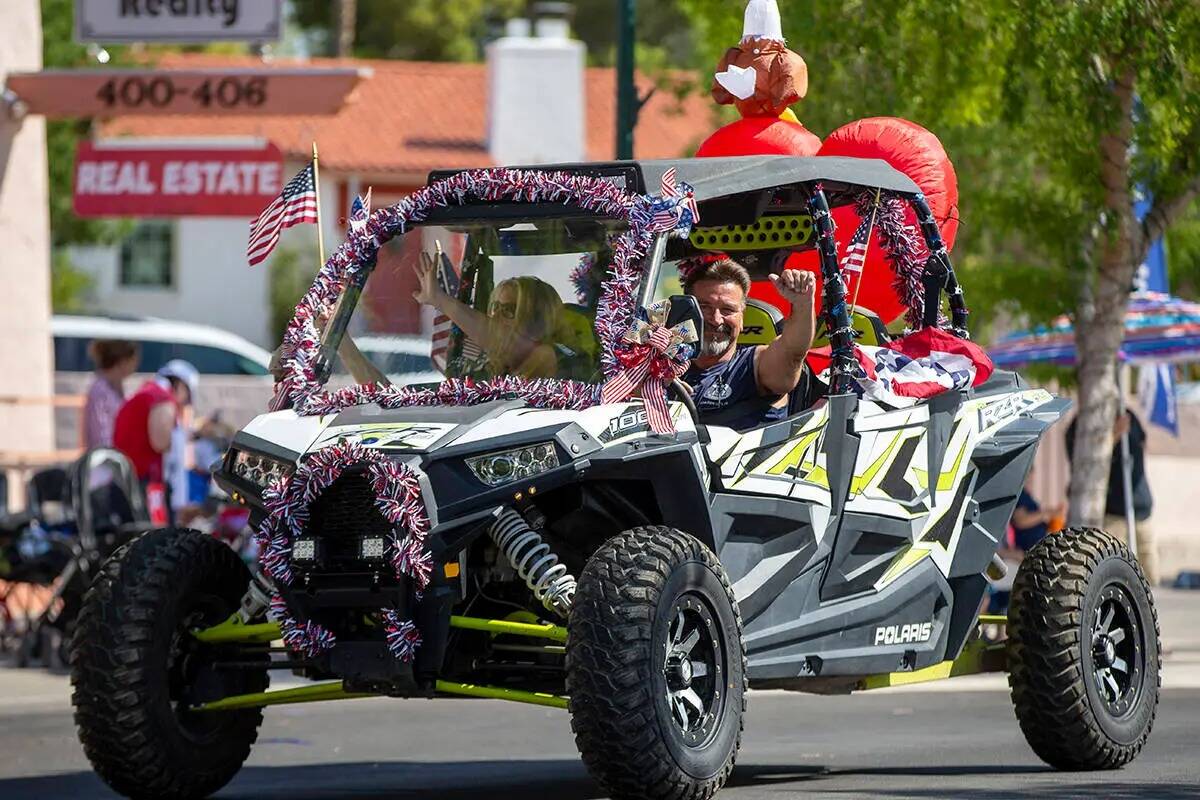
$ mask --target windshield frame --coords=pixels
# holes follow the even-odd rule
[[[599,404],[602,387],[621,369],[616,352],[627,347],[622,340],[636,319],[645,277],[658,268],[653,262],[659,235],[687,236],[697,216],[692,188],[684,182],[664,195],[642,195],[604,177],[574,170],[498,168],[463,171],[425,186],[394,205],[374,211],[365,223],[357,225],[319,271],[288,325],[279,351],[277,380],[270,410],[292,409],[302,416],[330,414],[355,405],[373,402],[385,407],[473,404],[503,397],[521,397],[533,407],[579,410]],[[440,211],[456,206],[484,209],[498,203],[515,211],[517,206],[559,207],[559,216],[577,216],[580,209],[596,216],[626,221],[628,229],[614,240],[594,326],[600,345],[603,384],[548,378],[524,379],[515,377],[478,381],[450,378],[430,390],[380,383],[327,390],[324,385],[348,321],[349,300],[341,301],[347,290],[360,289],[374,267],[380,246],[424,223],[442,222]],[[343,313],[326,323],[338,303]]]

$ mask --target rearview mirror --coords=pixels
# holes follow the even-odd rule
[[[672,328],[686,320],[693,324],[697,339],[697,349],[703,340],[703,318],[698,302],[694,296],[688,295],[672,295],[669,299],[671,305],[666,322],[667,328]]]

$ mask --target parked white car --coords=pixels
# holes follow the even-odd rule
[[[57,314],[52,317],[51,326],[55,364],[55,392],[61,395],[83,395],[95,367],[87,353],[89,343],[95,339],[122,339],[137,342],[140,348],[140,359],[136,375],[126,382],[126,392],[133,393],[143,380],[172,358],[182,358],[192,363],[202,375],[196,405],[197,412],[203,414],[220,413],[222,420],[236,427],[244,424],[265,410],[272,393],[273,380],[268,371],[270,355],[266,350],[235,334],[210,326],[149,317]],[[64,449],[74,448],[80,444],[80,416],[77,408],[59,407],[55,414],[57,447]]]
[[[150,317],[83,315],[58,314],[53,316],[51,326],[54,342],[55,372],[91,372],[94,368],[87,352],[88,344],[95,339],[123,339],[138,342],[141,352],[138,373],[151,373],[172,358],[181,358],[193,364],[202,375],[237,375],[260,376],[268,375],[269,352],[233,333],[209,326]]]
[[[399,385],[439,382],[443,379],[443,375],[435,370],[431,360],[431,344],[428,338],[416,336],[384,335],[364,335],[353,338],[361,353],[381,370],[392,384]]]

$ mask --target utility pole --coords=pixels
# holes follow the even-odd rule
[[[639,105],[634,77],[635,71],[636,0],[616,0],[619,6],[617,48],[617,90],[616,155],[617,159],[632,159],[634,151],[634,130],[637,118]]]
[[[339,0],[337,7],[337,26],[335,43],[335,55],[340,58],[346,58],[352,56],[356,29],[356,0]]]

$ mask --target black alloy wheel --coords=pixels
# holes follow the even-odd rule
[[[588,769],[611,797],[657,800],[707,800],[722,787],[732,770],[740,744],[746,692],[745,659],[740,616],[727,575],[713,552],[693,537],[672,528],[656,526],[633,529],[610,539],[593,554],[581,574],[569,620],[566,657],[568,702],[577,744]]]
[[[1125,545],[1103,531],[1078,527],[1047,536],[1026,554],[1014,582],[1008,625],[1009,680],[1016,715],[1029,744],[1041,759],[1062,770],[1114,769],[1131,762],[1144,747],[1154,723],[1159,697],[1161,661],[1158,622],[1151,591],[1139,564]]]

